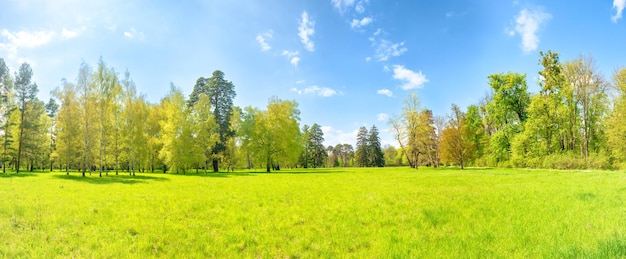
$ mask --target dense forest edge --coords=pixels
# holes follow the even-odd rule
[[[63,79],[47,103],[37,98],[38,86],[32,80],[33,70],[26,62],[12,75],[4,60],[0,57],[0,160],[3,174],[8,171],[59,170],[66,172],[96,173],[100,176],[123,172],[133,175],[137,172],[187,173],[230,171],[243,168],[263,168],[268,172],[288,168],[409,166],[416,169],[420,167],[460,166],[572,169],[619,169],[626,166],[626,68],[616,69],[609,81],[599,73],[592,56],[582,56],[562,63],[557,52],[539,52],[538,93],[529,93],[526,74],[507,72],[488,75],[489,90],[481,100],[463,110],[453,103],[448,115],[434,115],[432,111],[422,106],[416,93],[409,94],[404,100],[402,111],[388,122],[398,147],[386,146],[382,147],[377,126],[359,128],[355,147],[348,143],[325,147],[323,133],[320,124],[300,125],[300,112],[296,101],[271,97],[264,109],[253,107],[237,107],[232,103],[236,95],[234,82],[226,80],[224,72],[217,70],[209,77],[199,77],[189,98],[172,82],[168,94],[158,103],[151,103],[137,90],[128,70],[121,75],[101,59],[94,68],[83,62],[74,81]]]

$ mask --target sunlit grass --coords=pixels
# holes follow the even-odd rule
[[[401,257],[605,257],[626,256],[626,174],[622,172],[600,171],[588,172],[498,169],[476,169],[472,170],[438,169],[375,168],[371,169],[324,169],[262,173],[198,174],[178,175],[145,173],[133,177],[126,175],[82,178],[79,174],[50,173],[0,174],[0,257],[154,257]]]

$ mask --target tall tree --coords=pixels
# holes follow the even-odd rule
[[[79,94],[78,100],[81,113],[80,115],[80,119],[82,127],[80,134],[83,141],[82,146],[83,147],[81,169],[83,178],[87,170],[91,170],[91,166],[93,165],[94,151],[94,144],[96,137],[92,128],[94,124],[96,112],[95,108],[96,104],[96,91],[93,83],[90,78],[91,74],[91,69],[84,61],[80,66],[76,86],[78,90]]]
[[[613,107],[607,122],[608,146],[612,156],[616,161],[619,167],[623,168],[626,164],[623,163],[626,162],[626,138],[626,67],[624,67],[614,73],[613,78],[613,87],[617,93],[617,95],[614,101]]]
[[[19,67],[19,72],[15,74],[15,86],[16,94],[20,116],[19,125],[17,164],[16,165],[16,173],[19,173],[24,145],[24,139],[29,136],[24,135],[25,129],[28,130],[33,127],[33,121],[28,121],[27,111],[28,105],[36,99],[36,95],[38,91],[36,84],[31,82],[33,73],[29,63],[24,63]]]
[[[213,158],[212,152],[214,145],[218,142],[219,138],[217,130],[217,125],[211,112],[211,104],[209,101],[209,97],[203,93],[198,96],[198,100],[191,110],[192,121],[196,127],[195,132],[197,132],[196,137],[194,142],[198,145],[197,149],[201,150],[202,164],[205,172]]]
[[[571,131],[571,138],[575,138],[575,133],[580,131],[581,139],[581,155],[585,158],[589,156],[590,149],[595,152],[597,152],[604,137],[604,131],[602,122],[605,118],[608,109],[607,105],[608,101],[606,92],[607,84],[597,71],[593,57],[590,56],[586,57],[581,56],[569,62],[563,63],[563,73],[567,82],[573,93],[573,104],[570,108],[570,124],[576,129]],[[575,120],[580,119],[580,124]]]
[[[418,143],[419,115],[422,110],[421,103],[417,94],[416,93],[412,93],[404,99],[404,104],[401,117],[391,119],[390,121],[394,135],[404,153],[411,168],[417,168],[420,151],[419,150]]]
[[[248,149],[254,159],[262,164],[264,163],[266,167],[266,171],[270,172],[272,168],[279,170],[281,164],[295,164],[302,149],[301,140],[301,134],[299,126],[299,111],[297,108],[297,103],[293,101],[286,101],[276,98],[272,98],[267,106],[267,110],[263,111],[249,107],[246,108],[244,118],[242,125],[242,133],[243,147]]]
[[[203,93],[208,96],[213,110],[213,116],[218,126],[219,141],[214,146],[212,151],[213,159],[212,157],[213,172],[219,172],[219,155],[226,150],[226,146],[229,139],[233,137],[235,133],[231,128],[230,124],[231,122],[230,118],[232,114],[233,104],[233,99],[235,98],[236,94],[233,83],[224,79],[224,75],[223,71],[215,70],[210,78],[206,79],[202,77],[198,79],[188,102],[188,106],[192,107],[197,103],[199,95]]]
[[[474,153],[472,148],[472,144],[468,138],[466,121],[465,120],[465,114],[461,111],[459,107],[454,104],[452,106],[447,125],[443,132],[442,139],[442,159],[443,159],[449,162],[456,162],[462,170],[467,159],[471,158]]]
[[[50,98],[48,102],[45,106],[46,112],[50,120],[49,135],[50,141],[49,148],[49,153],[52,158],[52,156],[53,152],[54,153],[56,146],[56,117],[59,109],[59,105],[56,102],[54,98]],[[53,166],[54,160],[50,157],[50,171],[54,170],[53,169]]]
[[[195,159],[189,156],[190,153],[195,152],[199,153],[193,143],[192,130],[192,124],[189,118],[189,111],[185,104],[185,99],[180,89],[171,83],[170,93],[162,100],[163,114],[163,119],[160,124],[162,129],[161,138],[162,147],[158,157],[162,159],[168,170],[179,172],[181,169],[183,172],[193,163]]]
[[[370,158],[369,154],[370,150],[369,149],[370,145],[369,140],[370,142],[370,136],[368,131],[366,127],[363,126],[359,128],[357,135],[357,139],[355,156],[355,160],[356,166],[361,167],[365,167],[369,166],[370,162],[369,158]]]
[[[52,93],[62,104],[57,116],[57,128],[58,132],[56,144],[56,152],[60,163],[64,163],[66,174],[69,174],[70,167],[77,162],[76,157],[80,157],[78,150],[80,150],[80,143],[79,139],[81,130],[80,121],[76,119],[80,117],[80,112],[79,104],[77,100],[78,95],[76,86],[63,78],[61,89],[58,88]]]
[[[483,108],[486,115],[482,123],[486,123],[491,129],[486,132],[490,134],[489,151],[491,158],[496,164],[502,162],[509,160],[511,152],[511,145],[515,136],[523,130],[522,126],[528,117],[528,107],[530,103],[530,94],[527,89],[526,75],[517,73],[507,72],[509,73],[493,74],[488,77],[488,81],[492,91],[492,95],[487,96]],[[476,109],[468,107],[468,114],[471,131],[474,131],[475,138],[479,138],[478,125]],[[479,140],[474,139],[476,146]],[[479,148],[478,152],[482,152]]]
[[[10,74],[10,71],[3,58],[0,58],[0,126],[2,129],[2,156],[1,160],[3,172],[6,172],[7,165],[11,160],[9,156],[12,152],[11,148],[12,146],[13,138],[11,134],[9,134],[9,129],[12,127],[10,117],[11,114],[15,108],[14,88],[13,81]]]
[[[308,145],[307,145],[309,149],[308,153],[310,153],[312,160],[312,164],[313,168],[324,166],[323,165],[326,160],[327,156],[326,150],[323,144],[324,139],[323,136],[323,132],[320,125],[315,123],[311,127],[308,136],[307,134],[308,141]]]
[[[384,154],[382,150],[380,137],[379,136],[379,132],[376,126],[374,124],[369,131],[369,137],[368,141],[369,147],[367,148],[368,152],[368,166],[383,167],[385,164]]]

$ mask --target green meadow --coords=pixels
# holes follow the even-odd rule
[[[84,178],[75,172],[68,176],[61,172],[41,173],[0,174],[0,258],[96,257],[101,258],[136,257],[239,258],[276,257],[333,258],[500,257],[626,257],[626,173],[619,171],[564,171],[497,169],[459,169],[349,168],[332,169],[283,170],[271,173],[246,172],[178,175],[143,173],[133,177],[126,174],[99,177],[95,174]]]

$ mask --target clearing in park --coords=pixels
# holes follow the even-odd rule
[[[61,172],[41,173],[0,174],[0,258],[99,257],[215,257],[220,258],[249,257],[353,257],[357,258],[384,257],[416,258],[433,257],[626,257],[626,173],[619,171],[563,171],[496,169],[439,169],[375,168],[284,170],[271,173],[156,174],[81,177],[77,172],[68,176]]]

